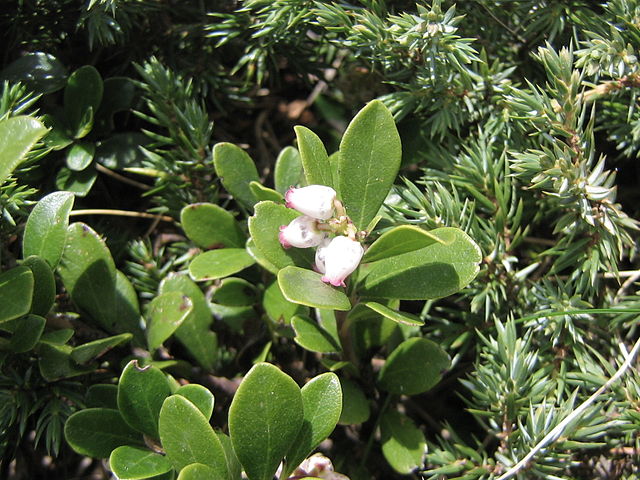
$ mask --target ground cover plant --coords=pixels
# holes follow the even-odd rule
[[[640,379],[637,369],[640,267],[638,257],[640,114],[637,107],[639,86],[640,2],[633,0],[406,1],[214,0],[9,0],[0,5],[0,292],[0,478],[15,479],[395,479],[639,479]]]

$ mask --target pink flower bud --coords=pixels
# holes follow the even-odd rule
[[[357,268],[364,253],[364,249],[360,243],[345,236],[335,236],[323,251],[325,272],[321,280],[334,286],[346,286],[344,282],[345,278],[353,272]]]
[[[288,224],[280,227],[279,240],[284,248],[296,247],[303,248],[313,247],[319,245],[325,237],[324,233],[317,229],[316,219],[304,215],[296,218]]]
[[[285,194],[286,207],[295,209],[304,214],[319,220],[326,220],[332,217],[334,212],[334,201],[336,197],[336,191],[330,187],[319,185],[310,185],[302,188],[290,188]]]

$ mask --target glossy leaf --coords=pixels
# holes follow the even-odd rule
[[[236,393],[229,411],[229,430],[234,449],[250,480],[271,480],[279,464],[297,437],[303,422],[303,402],[299,387],[291,378],[276,367],[266,363],[261,363],[254,366],[246,375]]]
[[[34,314],[44,316],[49,312],[55,301],[56,289],[54,274],[50,266],[43,258],[36,256],[28,256],[22,263],[22,265],[29,268],[32,272],[34,281],[32,302],[30,311]]]
[[[309,351],[323,353],[331,353],[340,352],[341,348],[336,343],[332,336],[313,320],[307,317],[301,316],[296,316],[291,319],[291,324],[296,334],[294,341],[299,345]]]
[[[195,384],[187,384],[179,387],[174,393],[183,396],[193,403],[208,421],[211,417],[213,410],[215,401],[212,393],[208,389],[201,385]]]
[[[145,157],[140,148],[146,146],[151,142],[148,136],[138,132],[123,132],[114,134],[96,144],[95,161],[110,169],[121,170],[125,169],[129,167],[134,167],[141,164]]]
[[[71,192],[78,197],[83,197],[87,195],[93,186],[97,177],[97,170],[92,166],[90,166],[79,172],[73,171],[65,167],[60,169],[56,177],[56,187],[60,190],[65,190]]]
[[[0,274],[0,299],[4,299],[0,303],[0,323],[6,322],[22,316],[30,312],[32,302],[34,283],[34,277],[31,269],[25,266],[19,266],[6,271]]]
[[[215,470],[208,466],[200,463],[193,463],[188,465],[181,470],[176,480],[226,480],[218,476],[217,477]]]
[[[310,249],[300,249],[296,248],[284,249],[280,243],[278,237],[280,226],[287,225],[301,214],[294,210],[272,202],[267,201],[255,204],[255,212],[248,222],[250,233],[256,248],[265,258],[269,262],[279,269],[290,265],[309,266],[314,263],[314,252]]]
[[[233,448],[233,445],[229,436],[221,432],[217,432],[218,437],[223,447],[226,457],[228,467],[229,471],[229,480],[241,480],[242,467],[237,457]]]
[[[368,420],[370,413],[370,406],[367,398],[357,384],[349,380],[341,378],[340,381],[343,401],[343,405],[340,417],[338,423],[344,425],[360,424]]]
[[[141,480],[150,478],[167,472],[172,469],[172,465],[165,456],[145,448],[140,448],[128,446],[122,446],[113,450],[109,458],[109,467],[119,480]]]
[[[117,316],[123,324],[132,325],[139,325],[141,320],[140,308],[137,293],[131,282],[123,272],[116,270],[115,299],[116,304],[115,307]],[[141,346],[146,345],[143,332],[139,327],[132,331],[134,338],[134,346]]]
[[[368,249],[363,257],[362,263],[373,262],[397,255],[421,249],[426,247],[434,243],[444,243],[444,240],[423,229],[413,226],[405,225],[401,225],[386,232],[377,239]]]
[[[133,106],[136,99],[136,88],[133,80],[127,77],[111,77],[104,80],[103,85],[103,97],[97,112],[96,113],[96,121],[95,129],[97,133],[105,134],[115,129],[112,117],[115,113],[130,110]]]
[[[282,293],[277,281],[275,281],[265,289],[263,297],[263,306],[267,314],[272,321],[281,324],[289,324],[293,316],[297,314],[303,315],[308,313],[308,307],[287,300]]]
[[[230,212],[214,204],[204,203],[197,203],[186,206],[182,209],[180,219],[184,231],[188,238],[201,248],[210,249],[215,247],[240,248],[244,246],[246,239],[238,223]]]
[[[118,386],[113,384],[93,384],[88,387],[85,399],[86,408],[97,408],[95,407],[103,408],[118,409],[117,400]]]
[[[69,77],[64,92],[64,107],[66,120],[75,138],[80,138],[88,133],[93,122],[93,115],[97,110],[102,100],[103,92],[103,82],[99,73],[93,66],[85,65],[74,71]]]
[[[278,283],[283,294],[286,299],[292,302],[312,307],[339,310],[351,310],[351,305],[348,298],[341,289],[336,288],[324,283],[321,279],[322,275],[312,271],[297,267],[290,266],[282,269],[278,272]]]
[[[386,318],[398,323],[415,326],[420,326],[425,323],[417,316],[407,313],[397,311],[390,308],[389,307],[376,302],[363,302],[363,305]]]
[[[244,248],[226,248],[222,249],[212,250],[201,253],[194,258],[189,265],[189,274],[193,280],[198,281],[211,280],[226,277],[239,272],[253,265],[255,261]]]
[[[382,102],[374,100],[362,109],[353,119],[345,132],[340,145],[338,163],[339,189],[341,198],[349,216],[358,229],[364,229],[376,215],[387,195],[398,173],[401,161],[401,141],[392,115]]]
[[[256,290],[252,283],[240,278],[225,278],[221,283],[213,292],[211,298],[212,302],[223,305],[230,306],[249,306],[254,304],[256,300]]]
[[[274,171],[274,175],[275,189],[279,192],[284,195],[289,188],[293,186],[297,186],[301,181],[303,174],[303,170],[302,163],[299,151],[295,147],[288,146],[281,151],[276,160]]]
[[[47,132],[47,128],[38,120],[32,117],[26,116],[16,116],[0,121],[0,187],[5,181],[25,158],[27,154],[32,148]]]
[[[342,391],[338,377],[332,373],[325,373],[315,377],[304,386],[301,390],[304,408],[303,424],[297,437],[287,455],[287,466],[290,473],[325,439],[329,436],[334,429],[340,417],[342,409]]]
[[[71,357],[76,363],[83,364],[93,360],[103,355],[110,350],[115,347],[130,341],[134,335],[128,333],[124,333],[119,335],[104,338],[83,344],[77,347],[74,347],[71,353]]]
[[[218,437],[209,424],[207,419],[192,402],[179,395],[172,395],[164,400],[160,414],[159,429],[161,441],[167,457],[171,462],[175,469],[180,470],[193,463],[201,463],[210,467],[216,472],[217,478],[224,479],[228,478],[228,471],[224,449]]]
[[[213,152],[213,159],[216,172],[226,190],[242,205],[247,208],[251,209],[255,202],[255,198],[249,187],[250,182],[255,181],[259,181],[259,176],[255,165],[253,161],[247,153],[239,147],[230,143],[222,143],[215,144]]]
[[[118,333],[125,332],[134,333],[139,332],[139,325],[137,319],[130,316],[121,316],[118,306],[118,298],[116,290],[117,273],[110,252],[102,239],[89,227],[82,223],[73,223],[68,229],[66,246],[58,270],[65,286],[75,304],[88,314],[99,326],[111,333]]]
[[[58,191],[43,197],[35,206],[28,217],[25,229],[23,243],[23,256],[28,257],[34,255],[42,258],[48,262],[51,267],[55,268],[60,260],[65,245],[69,220],[69,214],[74,204],[74,196],[71,192]]]
[[[73,171],[81,171],[87,168],[93,160],[95,153],[95,144],[90,142],[77,142],[67,151],[66,164],[69,169]]]
[[[424,457],[426,450],[426,443],[423,432],[418,429],[408,417],[396,411],[392,410],[387,412],[382,416],[380,426],[382,450],[384,456],[394,470],[402,474],[409,474],[423,465]]]
[[[76,376],[83,375],[95,370],[95,367],[89,367],[78,365],[71,357],[72,347],[68,345],[47,343],[42,336],[37,348],[39,371],[43,378],[51,382],[62,379],[72,378]]]
[[[265,201],[272,201],[278,203],[285,201],[283,195],[276,191],[263,185],[259,182],[255,181],[251,181],[249,185],[251,191],[253,195],[256,202]]]
[[[118,410],[102,408],[89,408],[77,412],[71,415],[65,424],[64,433],[67,443],[79,454],[95,458],[108,458],[113,450],[123,445],[136,446],[144,446],[142,436],[126,424]]]
[[[433,341],[422,338],[410,338],[399,345],[390,355],[379,373],[378,382],[380,388],[391,393],[409,395],[414,395],[425,392],[434,386],[441,380],[442,374],[450,365],[450,359],[446,352]]]
[[[158,431],[158,418],[164,401],[171,393],[170,385],[165,375],[157,368],[153,366],[140,367],[136,360],[132,360],[125,367],[119,379],[117,400],[119,409],[125,421],[133,428],[153,438],[159,438]]]
[[[260,250],[256,248],[255,244],[252,238],[249,238],[246,243],[246,247],[247,251],[261,267],[270,272],[276,274],[279,268],[273,265],[264,255]]]
[[[209,329],[213,320],[213,316],[203,292],[188,276],[179,274],[171,274],[160,283],[159,294],[174,291],[187,295],[191,300],[193,307],[191,312],[176,331],[174,335],[185,347],[191,356],[206,370],[212,370],[217,356],[218,344],[216,334]]]
[[[149,349],[154,350],[160,347],[164,341],[168,339],[179,327],[185,320],[191,312],[193,308],[192,300],[187,296],[179,292],[168,292],[155,297],[150,303],[147,312],[147,338]]]
[[[44,94],[55,92],[65,86],[68,73],[63,63],[51,54],[40,52],[31,52],[23,55],[11,63],[0,72],[0,80],[6,80],[12,83],[20,82],[26,85],[31,91]]]
[[[479,270],[479,264],[482,258],[479,248],[471,238],[460,229],[444,227],[430,231],[431,234],[441,239],[445,243],[434,243],[427,247],[411,252],[384,259],[372,264],[361,281],[360,293],[366,296],[384,298],[396,298],[408,300],[419,300],[440,298],[457,292],[473,281]]]
[[[32,350],[40,339],[45,327],[46,321],[42,316],[34,315],[30,314],[16,320],[16,324],[9,342],[9,349],[15,353],[22,353]]]
[[[309,129],[303,126],[296,126],[294,129],[296,134],[299,152],[304,171],[306,182],[310,185],[318,185],[333,186],[333,180],[328,157],[325,147],[321,139],[313,132]]]

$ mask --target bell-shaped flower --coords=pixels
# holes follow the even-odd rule
[[[343,280],[357,268],[364,253],[362,245],[357,241],[341,235],[333,238],[329,244],[324,250],[323,254],[324,258],[324,275],[321,277],[323,282],[336,286],[346,286]],[[315,266],[318,268],[318,261]]]
[[[324,274],[326,272],[325,261],[326,252],[329,245],[332,239],[326,236],[317,247],[315,255],[315,262],[314,269],[316,272]]]
[[[325,480],[350,480],[347,476],[335,472],[331,460],[321,454],[314,454],[314,455],[304,460],[296,469],[293,473],[294,478],[313,477]]]
[[[316,219],[303,215],[291,221],[288,225],[284,225],[280,227],[279,240],[284,248],[296,247],[301,248],[307,248],[319,245],[325,237],[325,233],[317,229]]]
[[[330,187],[322,185],[311,185],[301,188],[290,188],[285,194],[286,206],[294,209],[308,216],[321,220],[327,220],[333,216],[334,212],[334,202],[336,198],[336,193],[334,189]]]

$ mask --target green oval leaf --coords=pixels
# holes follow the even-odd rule
[[[394,228],[386,232],[377,239],[368,249],[363,257],[362,263],[373,262],[386,258],[424,248],[434,243],[444,243],[444,240],[418,227],[406,225],[402,225]]]
[[[66,164],[69,169],[73,171],[81,171],[87,168],[93,160],[95,152],[95,144],[88,142],[77,142],[67,151]]]
[[[58,271],[66,288],[75,304],[86,313],[101,327],[111,333],[127,332],[137,334],[140,330],[137,316],[131,315],[122,316],[116,288],[117,272],[109,250],[104,242],[95,231],[86,225],[78,222],[69,226],[67,233],[67,242]]]
[[[357,384],[349,380],[340,378],[343,401],[343,406],[338,423],[344,425],[360,424],[368,420],[370,413],[369,401]]]
[[[382,449],[383,454],[393,469],[402,474],[409,474],[422,466],[426,449],[426,443],[423,432],[416,427],[408,417],[396,411],[388,411],[382,416],[380,426]]]
[[[53,269],[57,266],[64,249],[69,221],[69,214],[73,206],[74,200],[73,194],[69,192],[59,191],[50,194],[42,198],[31,211],[26,223],[23,242],[23,254],[25,258],[33,255],[38,256],[46,260]]]
[[[186,206],[182,209],[180,219],[182,226],[187,237],[197,245],[202,248],[208,249],[221,246],[231,248],[233,247],[240,248],[244,246],[246,239],[233,215],[228,211],[214,204],[206,203],[197,203]]]
[[[288,146],[281,151],[276,160],[274,171],[274,177],[275,189],[279,192],[284,195],[290,187],[298,185],[302,179],[303,171],[302,163],[299,151],[295,147]]]
[[[347,296],[339,289],[324,283],[321,279],[322,275],[312,271],[297,267],[290,266],[282,269],[278,272],[278,283],[283,294],[286,299],[292,302],[318,308],[340,310],[346,311],[351,309],[351,305]]]
[[[213,394],[208,389],[201,385],[195,384],[187,384],[179,387],[174,393],[183,396],[193,403],[208,421],[210,419],[213,412],[215,400]]]
[[[291,319],[291,324],[296,334],[294,341],[299,345],[309,351],[323,353],[331,353],[340,352],[341,348],[336,343],[332,336],[313,320],[307,317],[301,316],[296,316]]]
[[[274,366],[266,363],[261,363],[254,366],[246,375],[236,393],[229,410],[229,430],[234,449],[250,480],[271,480],[277,468],[299,433],[303,420],[303,403],[300,390],[294,380]]]
[[[425,248],[384,259],[372,264],[366,269],[360,285],[360,294],[381,298],[393,298],[409,300],[419,300],[441,298],[457,292],[470,283],[477,275],[482,258],[479,246],[464,232],[456,228],[444,227],[429,232],[444,243],[434,243]]]
[[[64,428],[65,439],[74,451],[82,455],[95,458],[108,458],[113,450],[121,445],[144,446],[142,436],[126,424],[118,410],[102,408],[88,408],[75,413],[68,418]]]
[[[89,342],[74,348],[71,352],[71,356],[72,360],[79,364],[85,364],[103,355],[114,347],[130,341],[133,337],[133,335],[129,333],[124,333],[119,335],[109,337]]]
[[[429,390],[440,381],[442,374],[450,365],[450,359],[446,352],[434,342],[423,338],[410,338],[402,343],[393,351],[380,371],[378,381],[380,388],[391,393],[409,395],[415,395]]]
[[[0,304],[0,323],[6,322],[22,316],[30,312],[32,302],[34,283],[34,277],[31,269],[25,266],[19,266],[11,269],[0,274],[0,299],[4,299]],[[11,302],[6,300],[11,298]]]
[[[32,272],[34,280],[32,304],[31,305],[31,313],[38,315],[44,316],[49,312],[55,301],[56,288],[54,275],[52,270],[48,263],[43,258],[36,256],[28,256],[22,263],[22,265],[28,267]]]
[[[88,408],[93,408],[97,407],[104,408],[117,409],[117,398],[118,386],[113,384],[94,384],[89,386],[85,399],[85,403]]]
[[[414,315],[394,310],[386,306],[376,302],[362,302],[365,306],[386,318],[398,323],[414,326],[420,326],[425,323],[418,317]]]
[[[256,300],[256,290],[252,283],[240,278],[231,277],[222,280],[220,286],[215,289],[211,297],[212,302],[222,305],[231,306],[250,306],[254,304]]]
[[[340,145],[338,163],[339,190],[348,215],[358,229],[364,229],[376,215],[396,178],[401,162],[401,141],[392,115],[382,102],[374,100],[362,109],[351,122],[345,132]]]
[[[313,271],[293,266],[281,269],[278,274],[278,284],[284,297],[291,302],[323,309],[340,310],[346,311],[351,309],[351,305],[348,297],[344,294],[343,290],[336,287],[332,287],[321,280],[322,275]]]
[[[0,187],[5,181],[24,159],[33,146],[46,134],[47,128],[38,120],[32,117],[26,116],[16,116],[0,121]]]
[[[85,65],[74,71],[69,77],[64,92],[64,107],[66,120],[75,138],[79,138],[87,134],[93,122],[93,115],[97,110],[102,100],[103,92],[103,82],[99,72],[93,66]]]
[[[309,185],[317,184],[333,187],[333,180],[327,152],[321,139],[313,132],[309,129],[303,126],[295,126],[294,130],[296,134],[298,146],[306,180]]]
[[[182,293],[190,298],[193,306],[192,310],[175,332],[175,336],[185,347],[190,355],[206,370],[212,370],[217,357],[218,343],[216,334],[209,329],[213,320],[213,316],[208,303],[202,291],[188,276],[181,274],[170,274],[161,283],[159,289],[160,294],[173,291]]]
[[[241,271],[247,268],[255,263],[255,261],[244,248],[227,248],[204,252],[196,256],[191,262],[189,266],[189,273],[192,279],[196,281],[212,280],[214,279],[223,278]]]
[[[215,470],[208,466],[200,463],[195,463],[188,465],[181,470],[178,476],[177,480],[227,480],[215,475],[216,474]]]
[[[163,447],[168,458],[176,470],[180,470],[193,463],[201,463],[212,468],[217,476],[216,478],[224,479],[228,478],[228,469],[224,450],[219,439],[204,416],[193,403],[180,395],[173,395],[165,399],[160,412],[159,431]]]
[[[192,311],[193,305],[189,297],[179,292],[168,292],[155,297],[150,303],[147,312],[147,341],[150,350],[154,350],[160,347],[164,341],[168,339],[181,325]]]
[[[164,373],[154,366],[146,366],[141,368],[136,360],[131,360],[124,369],[119,380],[117,401],[119,409],[125,421],[133,428],[153,438],[159,438],[158,429],[158,418],[164,401],[171,393],[170,385]]]
[[[293,316],[297,314],[303,315],[308,313],[308,307],[292,302],[291,302],[284,297],[277,281],[275,281],[265,289],[263,297],[263,306],[270,319],[278,324],[289,324]]]
[[[171,470],[172,466],[166,456],[156,453],[144,448],[139,448],[128,446],[122,446],[113,450],[109,458],[109,467],[119,480],[141,480],[150,478],[167,472]]]
[[[20,82],[25,84],[31,91],[44,94],[55,92],[65,86],[68,73],[63,63],[52,55],[42,52],[32,52],[24,55],[15,60],[0,72],[0,79],[15,83]]]
[[[61,168],[56,176],[55,184],[58,189],[72,192],[75,196],[82,197],[86,196],[93,186],[97,177],[97,171],[92,165],[79,172],[71,170],[66,167]]]
[[[280,243],[278,237],[280,226],[287,225],[294,219],[300,216],[300,212],[272,202],[266,201],[255,204],[255,212],[248,222],[250,233],[256,248],[265,259],[278,269],[291,265],[306,266],[312,265],[314,261],[314,252],[310,249],[300,249],[296,248],[284,249]]]
[[[342,409],[342,392],[339,379],[335,374],[328,372],[315,377],[301,389],[304,411],[303,424],[297,437],[287,455],[287,466],[289,474],[325,439],[329,436],[334,429],[340,417]],[[284,474],[283,478],[288,477]]]
[[[247,153],[239,147],[230,143],[217,143],[213,150],[213,159],[216,172],[225,188],[240,204],[249,209],[253,207],[255,200],[254,196],[249,186],[250,182],[255,181],[259,181],[259,176],[255,165],[253,161]]]
[[[276,191],[263,185],[259,182],[255,181],[251,181],[249,185],[251,191],[254,196],[255,202],[264,201],[271,201],[279,203],[284,201],[283,195]]]
[[[45,327],[46,321],[43,317],[30,314],[16,320],[16,324],[13,329],[13,333],[9,342],[9,349],[15,353],[22,353],[32,350],[40,339]]]

